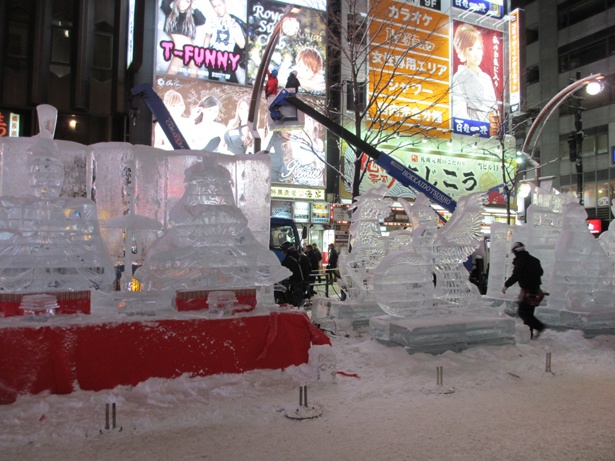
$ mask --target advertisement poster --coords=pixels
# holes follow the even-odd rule
[[[453,25],[453,74],[451,86],[452,114],[452,129],[456,134],[471,135],[478,134],[478,136],[488,138],[492,136],[497,136],[502,115],[502,100],[504,93],[503,68],[503,60],[505,49],[502,33],[467,23],[455,21]]]
[[[418,149],[409,149],[405,151],[398,151],[390,155],[395,159],[455,200],[472,193],[481,192],[487,192],[487,200],[489,204],[505,204],[500,160],[490,156],[457,154],[443,155],[437,151],[429,152]],[[413,198],[417,195],[414,190],[404,186],[390,176],[382,168],[370,161],[365,177],[361,183],[360,190],[362,194],[372,188],[384,185],[388,188],[387,196],[396,197]],[[351,150],[347,149],[344,163],[347,170],[353,167],[352,158],[354,154]],[[364,156],[360,168],[364,169],[369,159]]]
[[[284,24],[277,48],[272,57],[269,70],[277,69],[280,87],[284,87],[291,71],[297,71],[297,77],[300,82],[299,93],[308,93],[320,96],[324,96],[326,88],[325,82],[326,56],[326,24],[323,19],[323,13],[309,8],[303,8],[295,18],[287,18]],[[275,26],[281,18],[287,5],[283,3],[268,1],[251,1],[249,5],[248,20],[248,55],[248,82],[252,84],[255,78],[263,51]]]
[[[246,47],[247,43],[246,0],[161,0],[157,13],[157,48],[155,68],[156,74],[177,75],[186,77],[230,83],[246,84]]]
[[[393,0],[387,0],[374,7],[374,19],[369,23],[371,44],[369,59],[369,91],[378,101],[369,108],[373,125],[388,129],[401,129],[408,133],[420,131],[434,137],[448,137],[442,134],[448,131],[450,122],[449,94],[450,84],[450,60],[449,51],[450,35],[449,16],[432,9]]]
[[[204,150],[229,155],[247,154],[254,153],[254,141],[247,124],[252,88],[229,85],[189,78],[157,76],[154,89],[160,97],[192,150]],[[271,184],[279,184],[314,187],[319,188],[324,187],[325,169],[325,128],[307,116],[303,129],[288,131],[272,131],[267,125],[267,108],[263,95],[260,111],[258,130],[261,137],[262,150],[268,151],[271,158]],[[171,150],[172,148],[160,126],[156,125],[153,131],[153,146],[162,149]],[[315,99],[304,94],[303,98],[315,104]]]

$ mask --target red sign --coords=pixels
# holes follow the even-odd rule
[[[602,221],[599,219],[591,219],[586,221],[589,229],[592,234],[600,234],[602,231]]]

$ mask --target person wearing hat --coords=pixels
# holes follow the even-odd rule
[[[526,249],[524,244],[520,242],[515,242],[512,247],[512,252],[515,256],[513,260],[513,273],[506,281],[502,289],[502,293],[506,293],[508,288],[516,283],[520,285],[520,292],[518,300],[518,312],[519,316],[530,329],[531,339],[537,339],[545,328],[545,324],[535,317],[534,313],[536,308],[544,297],[545,293],[540,289],[543,270],[539,259],[531,255]]]
[[[300,82],[297,76],[297,72],[298,71],[295,70],[291,71],[288,77],[285,87],[287,89],[293,89],[294,93],[298,93],[298,90],[300,86]]]
[[[265,94],[266,98],[277,95],[278,91],[278,84],[279,84],[277,76],[278,74],[278,69],[274,69],[271,71],[267,70],[267,77],[268,77],[265,88]]]

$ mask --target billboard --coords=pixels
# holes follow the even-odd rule
[[[414,148],[409,148],[403,151],[395,151],[389,155],[455,200],[466,195],[477,192],[488,192],[488,204],[505,204],[505,192],[502,186],[501,160],[489,155],[470,155],[458,153],[445,154],[438,151],[431,151]],[[387,196],[411,198],[415,197],[416,193],[404,186],[387,174],[384,170],[364,156],[362,160],[361,168],[366,170],[365,177],[359,187],[362,194],[373,187],[384,185],[388,188]],[[350,165],[348,161],[353,158],[347,154],[346,165]]]
[[[525,67],[522,63],[523,62],[520,45],[523,34],[521,28],[523,15],[521,10],[517,9],[510,13],[509,26],[509,73],[510,77],[509,86],[509,90],[510,112],[513,114],[521,110],[522,91],[521,84],[521,69]]]
[[[505,50],[502,33],[467,23],[456,21],[453,24],[453,46],[454,50],[452,62],[454,71],[450,87],[452,111],[452,128],[454,133],[484,137],[498,136],[502,113],[502,100],[504,93],[503,66],[503,58]]]
[[[289,2],[243,0],[161,0],[157,9],[154,89],[163,101],[191,149],[209,151],[229,155],[253,153],[254,141],[247,125],[253,83],[260,64],[263,51],[274,27],[281,18]],[[324,10],[323,2],[306,0],[299,14],[285,24],[282,35],[271,60],[270,69],[277,68],[280,87],[284,87],[290,72],[297,71],[300,84],[299,92],[312,105],[322,105],[322,101],[314,98],[325,94],[326,26],[323,14],[314,7]],[[267,107],[264,99],[260,106],[258,131],[261,137],[261,146],[270,153],[272,164],[272,184],[325,188],[325,129],[307,116],[303,130],[283,131],[267,125]],[[164,149],[172,149],[161,128],[154,126],[152,145]]]
[[[203,150],[230,155],[254,153],[254,140],[247,126],[247,121],[252,88],[224,84],[196,79],[167,76],[160,75],[156,79],[154,89],[160,97],[192,150]],[[257,128],[261,137],[262,148],[270,154],[272,167],[271,178],[272,184],[281,184],[313,187],[318,188],[324,187],[325,169],[325,129],[306,115],[303,130],[283,131],[273,131],[266,127],[267,104],[263,103],[260,108],[259,124]],[[157,123],[153,131],[153,147],[170,150],[173,148]],[[305,95],[308,100],[311,96]]]
[[[188,0],[182,1],[162,0],[157,11],[156,36],[157,51],[155,62],[155,74],[177,75],[186,77],[232,83],[246,84],[246,79],[247,9],[246,0]]]
[[[326,25],[321,12],[308,8],[302,8],[296,17],[287,19],[282,29],[282,33],[275,51],[271,58],[270,69],[278,69],[278,77],[280,84],[284,86],[291,71],[297,71],[297,76],[300,82],[299,93],[305,92],[315,95],[324,96],[326,89],[325,81],[326,59]],[[249,53],[248,80],[251,85],[254,81],[264,49],[268,42],[273,29],[282,16],[287,5],[283,3],[263,0],[259,1],[251,1],[249,5],[248,22]]]
[[[401,126],[401,131],[408,133],[419,131],[425,133],[431,130],[429,136],[442,136],[441,132],[447,132],[449,127],[450,111],[448,94],[450,85],[449,34],[449,16],[431,8],[409,4],[403,1],[385,0],[375,5],[372,10],[373,16],[369,24],[370,41],[369,72],[369,93],[376,97],[376,103],[369,106],[369,114],[373,124],[377,127],[386,129]]]

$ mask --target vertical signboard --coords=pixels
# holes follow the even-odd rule
[[[522,58],[520,44],[522,33],[521,27],[523,26],[522,21],[522,10],[517,9],[510,13],[509,26],[509,69],[510,81],[509,85],[510,89],[510,110],[512,114],[521,111],[521,68]]]
[[[369,92],[376,97],[377,102],[369,107],[369,114],[374,124],[384,129],[402,126],[401,131],[412,132],[418,129],[425,132],[431,129],[430,136],[438,136],[436,129],[446,133],[449,127],[449,88],[450,72],[449,49],[449,16],[438,11],[439,2],[421,2],[435,6],[430,8],[393,0],[384,0],[373,7],[373,16],[369,26],[371,45],[369,60]]]
[[[453,117],[452,128],[455,133],[467,135],[476,135],[487,138],[498,135],[502,114],[502,101],[504,92],[503,67],[504,44],[502,33],[467,23],[455,21],[453,25],[454,29],[453,38],[454,55],[452,60],[454,69],[451,86],[452,112]]]

